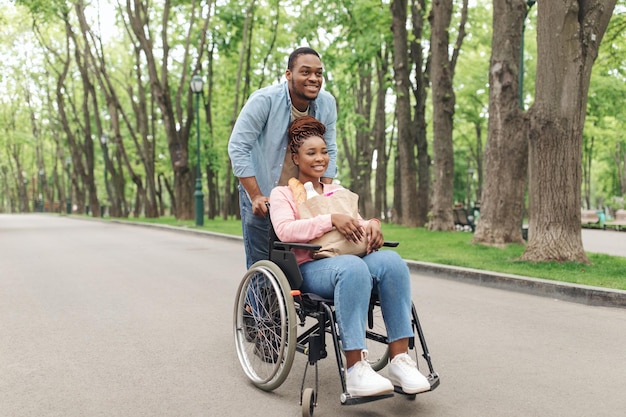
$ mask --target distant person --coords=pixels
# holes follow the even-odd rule
[[[326,125],[326,133],[324,137],[328,147],[329,163],[321,181],[330,183],[337,173],[336,162],[337,150],[336,141],[336,102],[331,94],[322,90],[324,69],[319,54],[311,48],[302,47],[293,51],[289,57],[285,74],[286,81],[279,84],[263,88],[253,93],[244,106],[236,122],[229,141],[228,148],[235,176],[239,178],[239,200],[247,268],[257,261],[268,258],[269,217],[266,205],[271,191],[275,186],[286,185],[288,180],[296,175],[297,171],[291,159],[291,154],[288,150],[287,128],[292,121],[302,116],[311,115]]]

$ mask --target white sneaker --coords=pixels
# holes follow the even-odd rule
[[[415,394],[430,390],[430,384],[428,380],[417,368],[416,362],[406,353],[402,353],[395,356],[391,361],[389,367],[389,378],[394,386],[399,386],[406,394]]]
[[[362,354],[362,360],[356,363],[346,374],[346,382],[348,394],[358,397],[382,395],[392,393],[394,388],[390,381],[377,373],[372,369],[370,364],[366,361],[367,351],[363,349]]]

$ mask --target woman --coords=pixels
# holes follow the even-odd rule
[[[392,392],[394,385],[401,387],[405,393],[412,394],[429,390],[429,382],[418,370],[416,364],[408,354],[408,338],[414,335],[411,323],[410,277],[407,265],[395,251],[378,251],[384,241],[379,220],[373,219],[368,221],[345,214],[329,213],[306,219],[300,218],[294,193],[289,186],[281,186],[273,189],[270,196],[271,218],[276,234],[280,240],[294,242],[308,242],[334,229],[338,231],[349,241],[358,242],[367,239],[367,254],[363,257],[344,255],[314,260],[310,251],[295,251],[304,281],[301,290],[334,299],[336,317],[346,361],[346,375],[347,391],[354,396],[373,396]],[[342,188],[338,185],[321,183],[320,179],[325,172],[329,162],[328,150],[324,138],[325,126],[313,117],[307,116],[294,120],[288,131],[289,145],[293,160],[298,169],[298,179],[300,183],[311,182],[316,192],[322,196]],[[365,337],[367,315],[371,293],[375,289],[378,293],[388,336],[390,353],[389,380],[374,371],[366,360],[367,355]]]

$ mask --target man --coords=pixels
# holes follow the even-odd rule
[[[330,158],[330,162],[322,181],[330,183],[337,173],[336,160],[337,153],[336,138],[336,101],[330,93],[321,90],[323,82],[323,67],[318,53],[309,47],[300,47],[290,54],[285,74],[286,82],[258,90],[249,97],[236,122],[229,141],[228,149],[235,176],[239,177],[240,207],[247,268],[259,260],[268,258],[269,221],[267,204],[271,190],[277,185],[286,185],[289,179],[297,176],[297,170],[288,151],[287,129],[292,120],[310,114],[326,126],[325,138]]]

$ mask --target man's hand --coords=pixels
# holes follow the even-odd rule
[[[266,217],[268,214],[268,208],[269,198],[265,196],[259,195],[252,200],[252,210],[254,215],[260,217]]]
[[[242,186],[243,186],[251,200],[252,210],[254,215],[260,217],[266,217],[268,214],[268,209],[267,204],[270,199],[262,194],[255,177],[240,177],[239,180]]]

